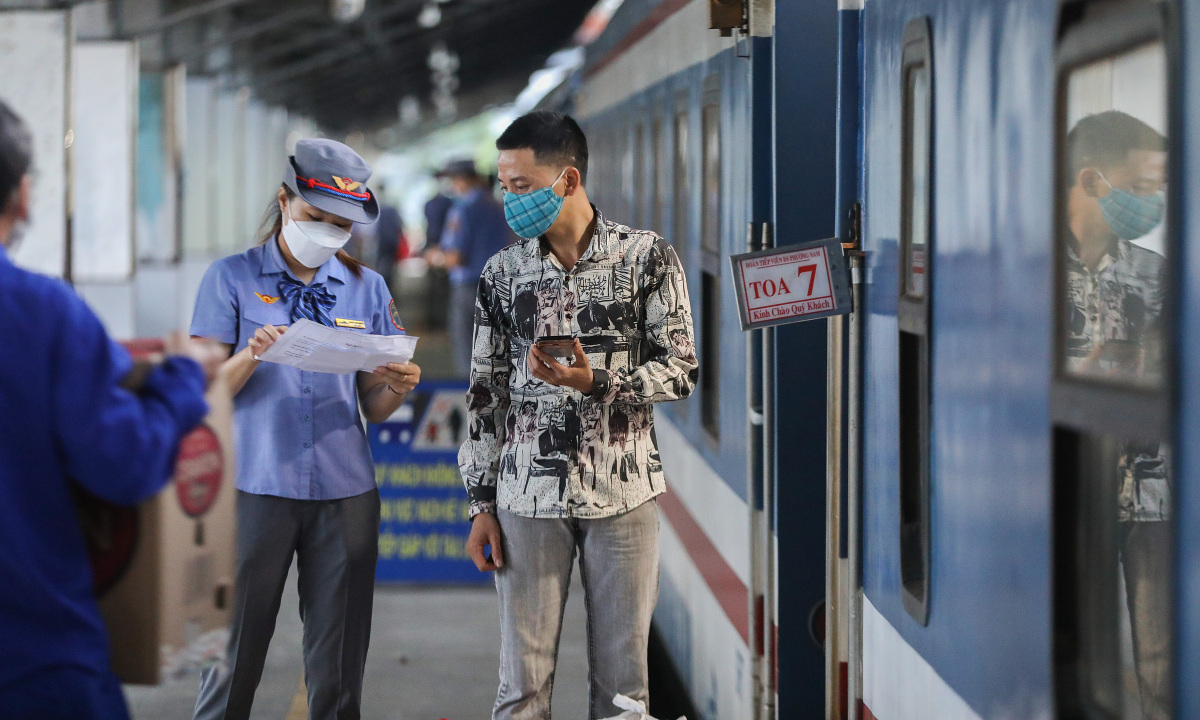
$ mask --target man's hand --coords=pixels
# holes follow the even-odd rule
[[[528,361],[533,375],[540,380],[554,386],[570,387],[586,395],[590,395],[594,388],[593,373],[588,359],[578,338],[575,338],[573,350],[575,358],[571,366],[565,366],[554,357],[540,350],[535,344],[531,346]]]
[[[256,360],[262,356],[281,336],[287,330],[287,326],[280,326],[264,325],[256,330],[254,337],[248,339],[248,346]]]
[[[472,528],[466,544],[466,550],[480,572],[493,571],[503,567],[503,554],[501,548],[501,531],[499,523],[495,515],[491,513],[478,513],[472,521]],[[491,555],[485,556],[484,551],[485,546],[491,546]]]
[[[375,368],[373,374],[384,379],[393,392],[399,395],[405,395],[416,387],[420,379],[421,369],[414,363],[389,363],[386,367],[382,366]]]

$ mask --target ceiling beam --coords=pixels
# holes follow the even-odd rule
[[[312,75],[307,82],[299,81],[294,85],[306,88],[310,94],[323,101],[335,104],[347,96],[351,96],[366,87],[378,87],[383,85],[378,75],[370,74],[369,59],[360,57],[332,71]],[[457,35],[475,27],[487,27],[501,35],[506,31],[525,25],[523,20],[494,6],[469,16],[452,29],[451,33]],[[422,90],[428,87],[429,70],[427,64],[427,54],[421,53],[401,65],[388,68],[388,79],[399,77],[415,77],[425,81],[419,84]],[[457,51],[461,64],[459,75],[463,78],[463,72],[495,55],[494,51],[486,46],[472,45]],[[493,15],[504,15],[499,22],[494,22]],[[397,83],[393,81],[386,84],[395,87]]]
[[[327,44],[340,40],[350,40],[350,33],[356,28],[357,22],[346,26],[335,26],[312,32],[300,34],[285,41],[271,44],[259,51],[238,59],[236,64],[248,66],[252,69],[260,67],[296,51],[319,44]],[[376,11],[373,16],[373,20],[378,22],[406,12],[415,12],[426,0],[395,0],[390,5]]]
[[[175,26],[195,19],[210,14],[252,1],[253,0],[207,0],[198,4],[163,15],[156,20],[139,28],[128,30],[123,34],[128,38],[139,38],[160,33]]]
[[[331,65],[345,59],[350,59],[361,52],[358,46],[344,45],[334,47],[315,55],[288,63],[256,77],[256,82],[271,84]],[[449,6],[443,12],[443,17],[439,28],[447,27],[460,17],[471,19],[481,14],[491,15],[512,9],[503,7],[503,3],[490,3],[474,15],[470,12],[475,5],[464,0],[463,2]],[[432,34],[434,30],[421,28],[413,24],[405,23],[380,33],[380,41],[391,43],[428,33]]]
[[[324,10],[317,6],[298,7],[277,15],[273,15],[258,22],[241,26],[234,30],[174,53],[175,60],[184,61],[201,56],[213,50],[248,40],[268,32],[305,20],[324,15]]]

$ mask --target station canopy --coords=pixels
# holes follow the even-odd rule
[[[125,31],[131,36],[159,35],[163,62],[186,62],[189,74],[219,74],[251,88],[260,99],[313,118],[320,125],[334,131],[372,130],[404,123],[429,127],[447,119],[468,117],[493,104],[511,101],[552,53],[568,45],[596,0],[199,0],[166,0],[157,19],[139,24],[132,16],[136,0],[126,0]]]

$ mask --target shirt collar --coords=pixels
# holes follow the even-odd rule
[[[299,282],[298,278],[289,270],[279,248],[276,236],[271,236],[265,244],[262,256],[261,275],[276,274],[286,274]],[[322,265],[318,270],[313,280],[313,284],[323,283],[330,279],[335,280],[343,284],[347,283],[346,268],[335,256]]]
[[[595,224],[592,237],[588,247],[580,258],[581,262],[585,260],[592,262],[597,262],[605,258],[609,253],[612,246],[611,229],[603,214],[593,203],[592,205],[595,216]],[[529,259],[534,259],[540,256],[543,260],[549,255],[549,247],[543,236],[533,240],[525,240],[525,250]]]

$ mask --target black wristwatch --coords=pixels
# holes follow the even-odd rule
[[[593,368],[593,391],[587,396],[597,400],[601,399],[607,394],[611,387],[611,379],[607,370],[603,369]]]

